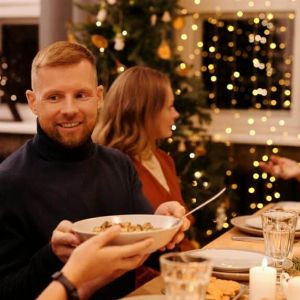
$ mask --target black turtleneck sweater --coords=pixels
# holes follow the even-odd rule
[[[62,265],[51,249],[49,242],[53,231],[60,221],[66,219],[73,222],[81,219],[105,215],[139,213],[153,213],[152,208],[142,193],[140,183],[130,159],[119,151],[95,145],[90,139],[83,145],[75,149],[67,149],[50,139],[38,125],[38,133],[34,138],[26,143],[0,165],[0,299],[6,300],[21,299],[34,299],[50,281],[51,274],[60,269]],[[129,272],[97,292],[92,299],[117,299],[126,294],[134,288],[134,272]]]

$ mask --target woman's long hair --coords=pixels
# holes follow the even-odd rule
[[[103,145],[119,149],[131,157],[140,159],[145,158],[155,146],[156,142],[155,131],[153,127],[153,122],[163,107],[167,99],[168,87],[170,87],[170,81],[166,75],[156,70],[142,66],[136,66],[126,70],[114,81],[104,99],[104,103],[99,116],[99,120],[93,134],[93,138],[95,142]]]

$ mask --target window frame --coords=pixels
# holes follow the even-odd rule
[[[212,115],[212,122],[207,128],[215,141],[227,141],[236,143],[255,144],[283,145],[300,146],[300,85],[297,81],[300,77],[300,3],[292,0],[287,1],[277,0],[272,0],[272,7],[266,7],[266,1],[254,1],[254,7],[248,7],[248,1],[244,0],[202,0],[199,6],[192,1],[182,0],[181,5],[186,8],[188,12],[193,12],[201,14],[219,14],[221,18],[223,13],[235,13],[240,10],[244,12],[254,13],[257,12],[291,12],[295,14],[294,25],[293,65],[292,68],[292,81],[291,85],[292,91],[292,105],[290,111],[259,110],[251,109],[247,110],[231,109],[225,109],[207,110]],[[188,46],[182,55],[186,62],[194,65],[199,68],[201,61],[201,57],[196,63],[189,58],[189,53],[192,53],[192,46]],[[249,133],[251,129],[255,129],[256,133],[253,137]],[[248,124],[248,118],[254,119],[254,124]],[[190,36],[193,30],[189,29],[186,33]],[[188,23],[193,21],[187,21],[186,28],[191,28]],[[285,123],[283,126],[279,124],[283,119]],[[262,121],[262,117],[267,117],[267,121]],[[289,9],[286,8],[288,4]]]
[[[2,49],[2,25],[11,24],[39,24],[40,10],[40,0],[0,0],[0,52]],[[18,109],[20,114],[22,118],[22,122],[17,122],[11,121],[11,118],[9,110],[7,106],[0,103],[0,132],[22,134],[34,134],[36,131],[36,124],[35,117],[30,110],[27,104],[18,104]]]

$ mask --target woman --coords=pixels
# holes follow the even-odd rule
[[[93,134],[93,138],[96,143],[119,149],[128,155],[133,161],[138,174],[143,186],[143,192],[152,204],[155,210],[162,203],[166,201],[176,200],[185,206],[180,190],[179,180],[177,176],[174,162],[169,155],[157,147],[159,140],[172,136],[172,126],[179,115],[174,106],[174,97],[171,86],[170,81],[166,75],[156,70],[142,66],[136,66],[126,70],[114,81],[105,98],[103,106],[100,113],[99,121]],[[188,250],[194,248],[190,241],[186,239],[181,245],[181,250]]]

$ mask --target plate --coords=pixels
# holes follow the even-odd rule
[[[226,272],[223,272],[213,271],[212,274],[213,275],[220,279],[232,280],[239,281],[243,281],[248,282],[249,280],[249,272],[245,273]]]
[[[246,220],[255,217],[252,215],[246,215],[244,216],[239,216],[231,219],[231,224],[240,230],[247,233],[257,236],[263,236],[263,234],[262,229],[260,229],[247,225]],[[296,231],[295,236],[296,237],[300,237],[300,231]]]
[[[245,220],[246,225],[260,229],[262,229],[262,221],[260,216],[254,216],[249,218]],[[296,229],[298,232],[300,229],[300,219],[299,217],[297,222]]]
[[[284,210],[293,210],[299,213],[300,215],[300,202],[294,201],[279,201],[281,202],[277,202],[274,206],[274,208],[280,208]]]
[[[260,252],[231,249],[213,248],[212,249],[194,250],[190,251],[191,255],[196,256],[194,257],[201,256],[206,257],[211,259],[213,263],[213,267],[214,271],[229,272],[241,273],[242,272],[248,272],[251,267],[261,265],[262,261],[265,256],[264,254]]]
[[[119,299],[120,300],[166,300],[167,298],[167,296],[163,295],[137,295],[139,296],[135,296],[127,297]],[[242,284],[240,284],[240,289],[238,294],[233,297],[235,298],[231,298],[232,300],[239,299],[239,297],[243,295],[246,289],[246,285]],[[163,288],[162,293],[165,293],[165,291]]]
[[[165,300],[168,298],[164,295],[137,295],[139,296],[134,296],[122,298],[119,300],[126,300],[124,299],[133,300]]]
[[[259,236],[263,236],[262,230],[252,227],[251,227],[246,224],[246,220],[250,218],[253,218],[253,215],[247,215],[243,216],[239,216],[231,219],[231,224],[242,231],[253,235]]]

